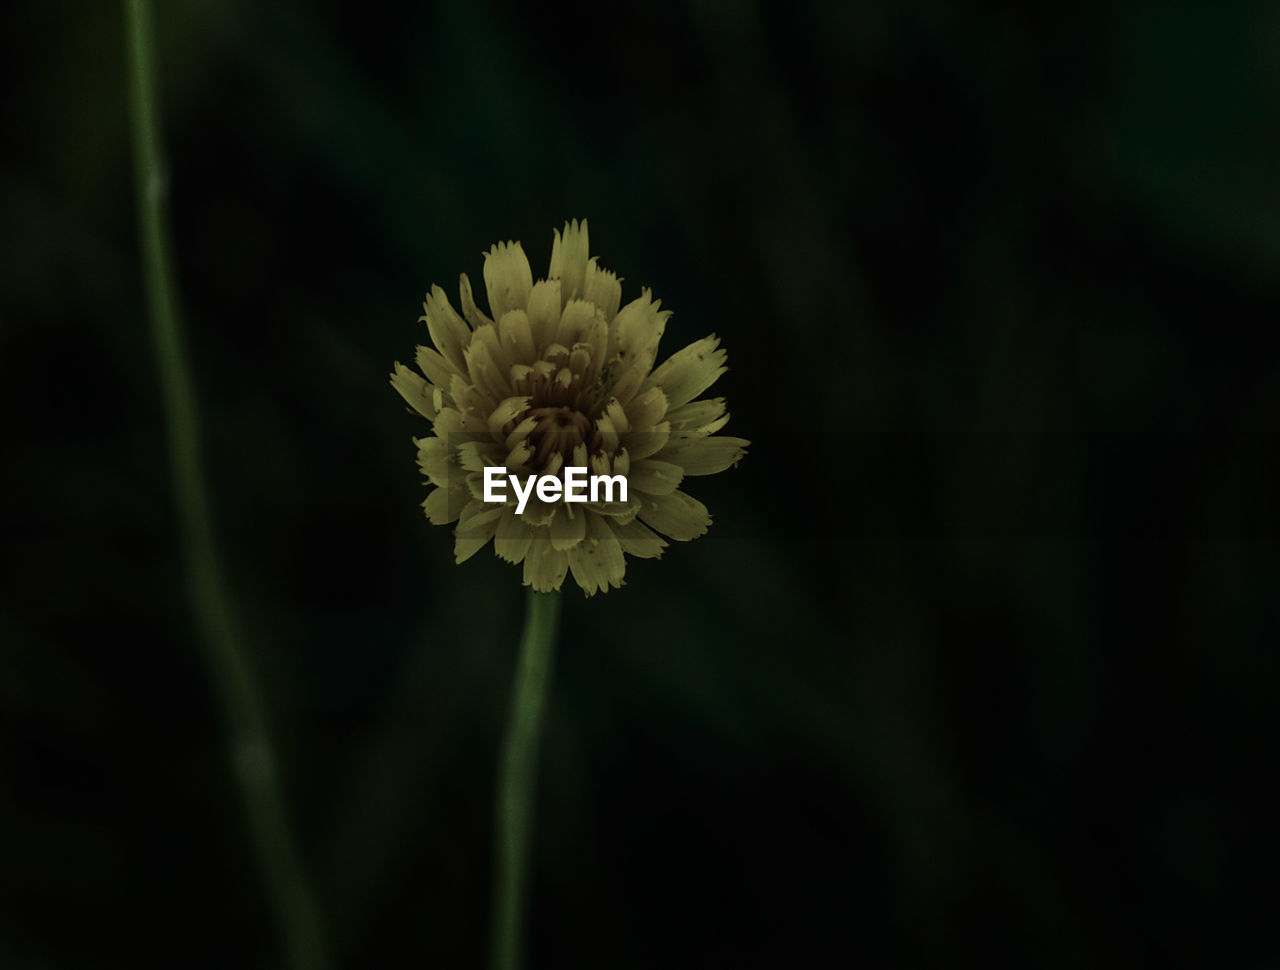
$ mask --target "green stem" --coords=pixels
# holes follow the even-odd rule
[[[315,910],[302,873],[280,794],[260,691],[241,645],[214,535],[200,448],[199,417],[177,304],[175,278],[165,213],[166,171],[161,149],[153,32],[149,0],[125,0],[126,34],[139,225],[152,337],[165,414],[170,470],[179,523],[188,593],[229,732],[231,763],[247,811],[254,845],[266,878],[292,966],[301,970],[317,970],[327,965]]]
[[[505,737],[500,754],[495,813],[495,876],[493,918],[492,970],[518,970],[521,960],[524,906],[528,877],[528,859],[540,734],[552,664],[560,607],[560,593],[539,594],[530,589]]]

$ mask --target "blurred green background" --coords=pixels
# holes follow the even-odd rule
[[[541,762],[530,966],[1275,966],[1273,860],[1263,851],[1280,620],[1275,603],[1280,229],[1280,7],[1267,3],[1082,2],[1062,7],[891,2],[520,4],[162,0],[156,13],[177,260],[219,532],[252,659],[269,702],[285,793],[337,966],[480,966],[486,951],[493,779],[523,605],[518,572],[486,552],[456,567],[450,531],[426,524],[411,437],[425,430],[386,383],[392,360],[411,360],[423,292],[481,272],[481,251],[514,237],[544,276],[554,227],[588,217],[594,254],[624,277],[624,301],[648,285],[674,311],[664,352],[714,330],[729,349],[730,432],[755,442],[739,469],[692,485],[717,518],[709,536],[628,568],[627,588],[588,600],[569,590]],[[279,966],[279,948],[185,593],[139,266],[120,5],[21,2],[0,13],[5,144],[0,172],[0,377],[6,418],[0,651],[0,968]]]

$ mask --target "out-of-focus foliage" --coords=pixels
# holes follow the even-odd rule
[[[567,603],[540,786],[533,966],[892,966],[1201,966],[1264,964],[1271,912],[1246,886],[1269,872],[1253,848],[1271,756],[1260,750],[1276,680],[1275,523],[1280,231],[1280,15],[1266,2],[1032,6],[838,2],[532,5],[174,1],[156,5],[178,260],[219,525],[279,742],[284,783],[338,958],[353,967],[413,959],[467,967],[482,959],[489,884],[489,803],[522,600],[510,570],[485,555],[455,567],[448,538],[425,525],[411,436],[421,430],[385,381],[391,363],[425,338],[418,302],[498,238],[517,238],[543,266],[553,225],[588,216],[595,252],[674,309],[665,348],[717,331],[730,351],[731,432],[755,442],[743,466],[696,488],[717,519],[709,537],[630,568],[625,590]],[[0,179],[0,370],[7,420],[0,670],[0,966],[261,966],[276,952],[184,595],[137,261],[120,13],[115,4],[8,5],[0,38],[5,143]]]

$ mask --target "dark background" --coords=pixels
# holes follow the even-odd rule
[[[173,0],[156,4],[177,258],[218,527],[247,644],[269,703],[286,796],[338,966],[481,966],[486,951],[494,765],[523,607],[518,572],[485,552],[457,567],[450,532],[425,522],[411,436],[425,432],[386,383],[392,361],[411,359],[424,290],[481,274],[481,252],[497,239],[522,239],[537,276],[545,275],[553,227],[588,217],[594,254],[624,277],[624,301],[649,285],[674,313],[664,352],[715,330],[729,349],[729,431],[755,442],[739,469],[690,485],[717,518],[709,536],[628,568],[626,589],[588,600],[568,589],[540,779],[531,944],[532,967],[801,966],[1275,967],[1268,730],[1277,684],[1276,532],[1280,212],[1280,7],[1270,3],[1078,2],[1050,12],[1035,5],[868,2],[532,4]],[[0,674],[0,967],[278,966],[278,941],[227,759],[222,720],[187,602],[139,267],[120,5],[20,2],[0,22],[4,144],[0,184],[0,368],[5,424]]]

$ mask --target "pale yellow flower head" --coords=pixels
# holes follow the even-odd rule
[[[725,372],[725,353],[714,334],[685,347],[653,369],[668,316],[647,289],[622,308],[620,280],[589,257],[586,220],[555,233],[548,277],[535,283],[520,242],[497,243],[486,255],[483,272],[490,315],[478,309],[467,274],[460,275],[460,317],[439,285],[424,300],[425,320],[434,347],[418,346],[416,361],[422,375],[397,362],[390,381],[412,408],[432,423],[434,434],[417,440],[418,463],[432,489],[422,506],[433,525],[456,522],[455,553],[461,563],[492,540],[498,557],[524,566],[524,584],[543,592],[559,589],[569,571],[587,595],[623,585],[626,557],[659,558],[668,538],[683,541],[705,534],[712,520],[704,505],[680,489],[687,476],[714,474],[737,463],[749,442],[715,435],[729,420],[723,399],[695,400]],[[545,502],[531,496],[520,515],[510,488],[504,502],[484,502],[485,466],[503,466],[511,475],[562,475],[567,466],[587,467],[593,475],[626,476],[627,501]]]

